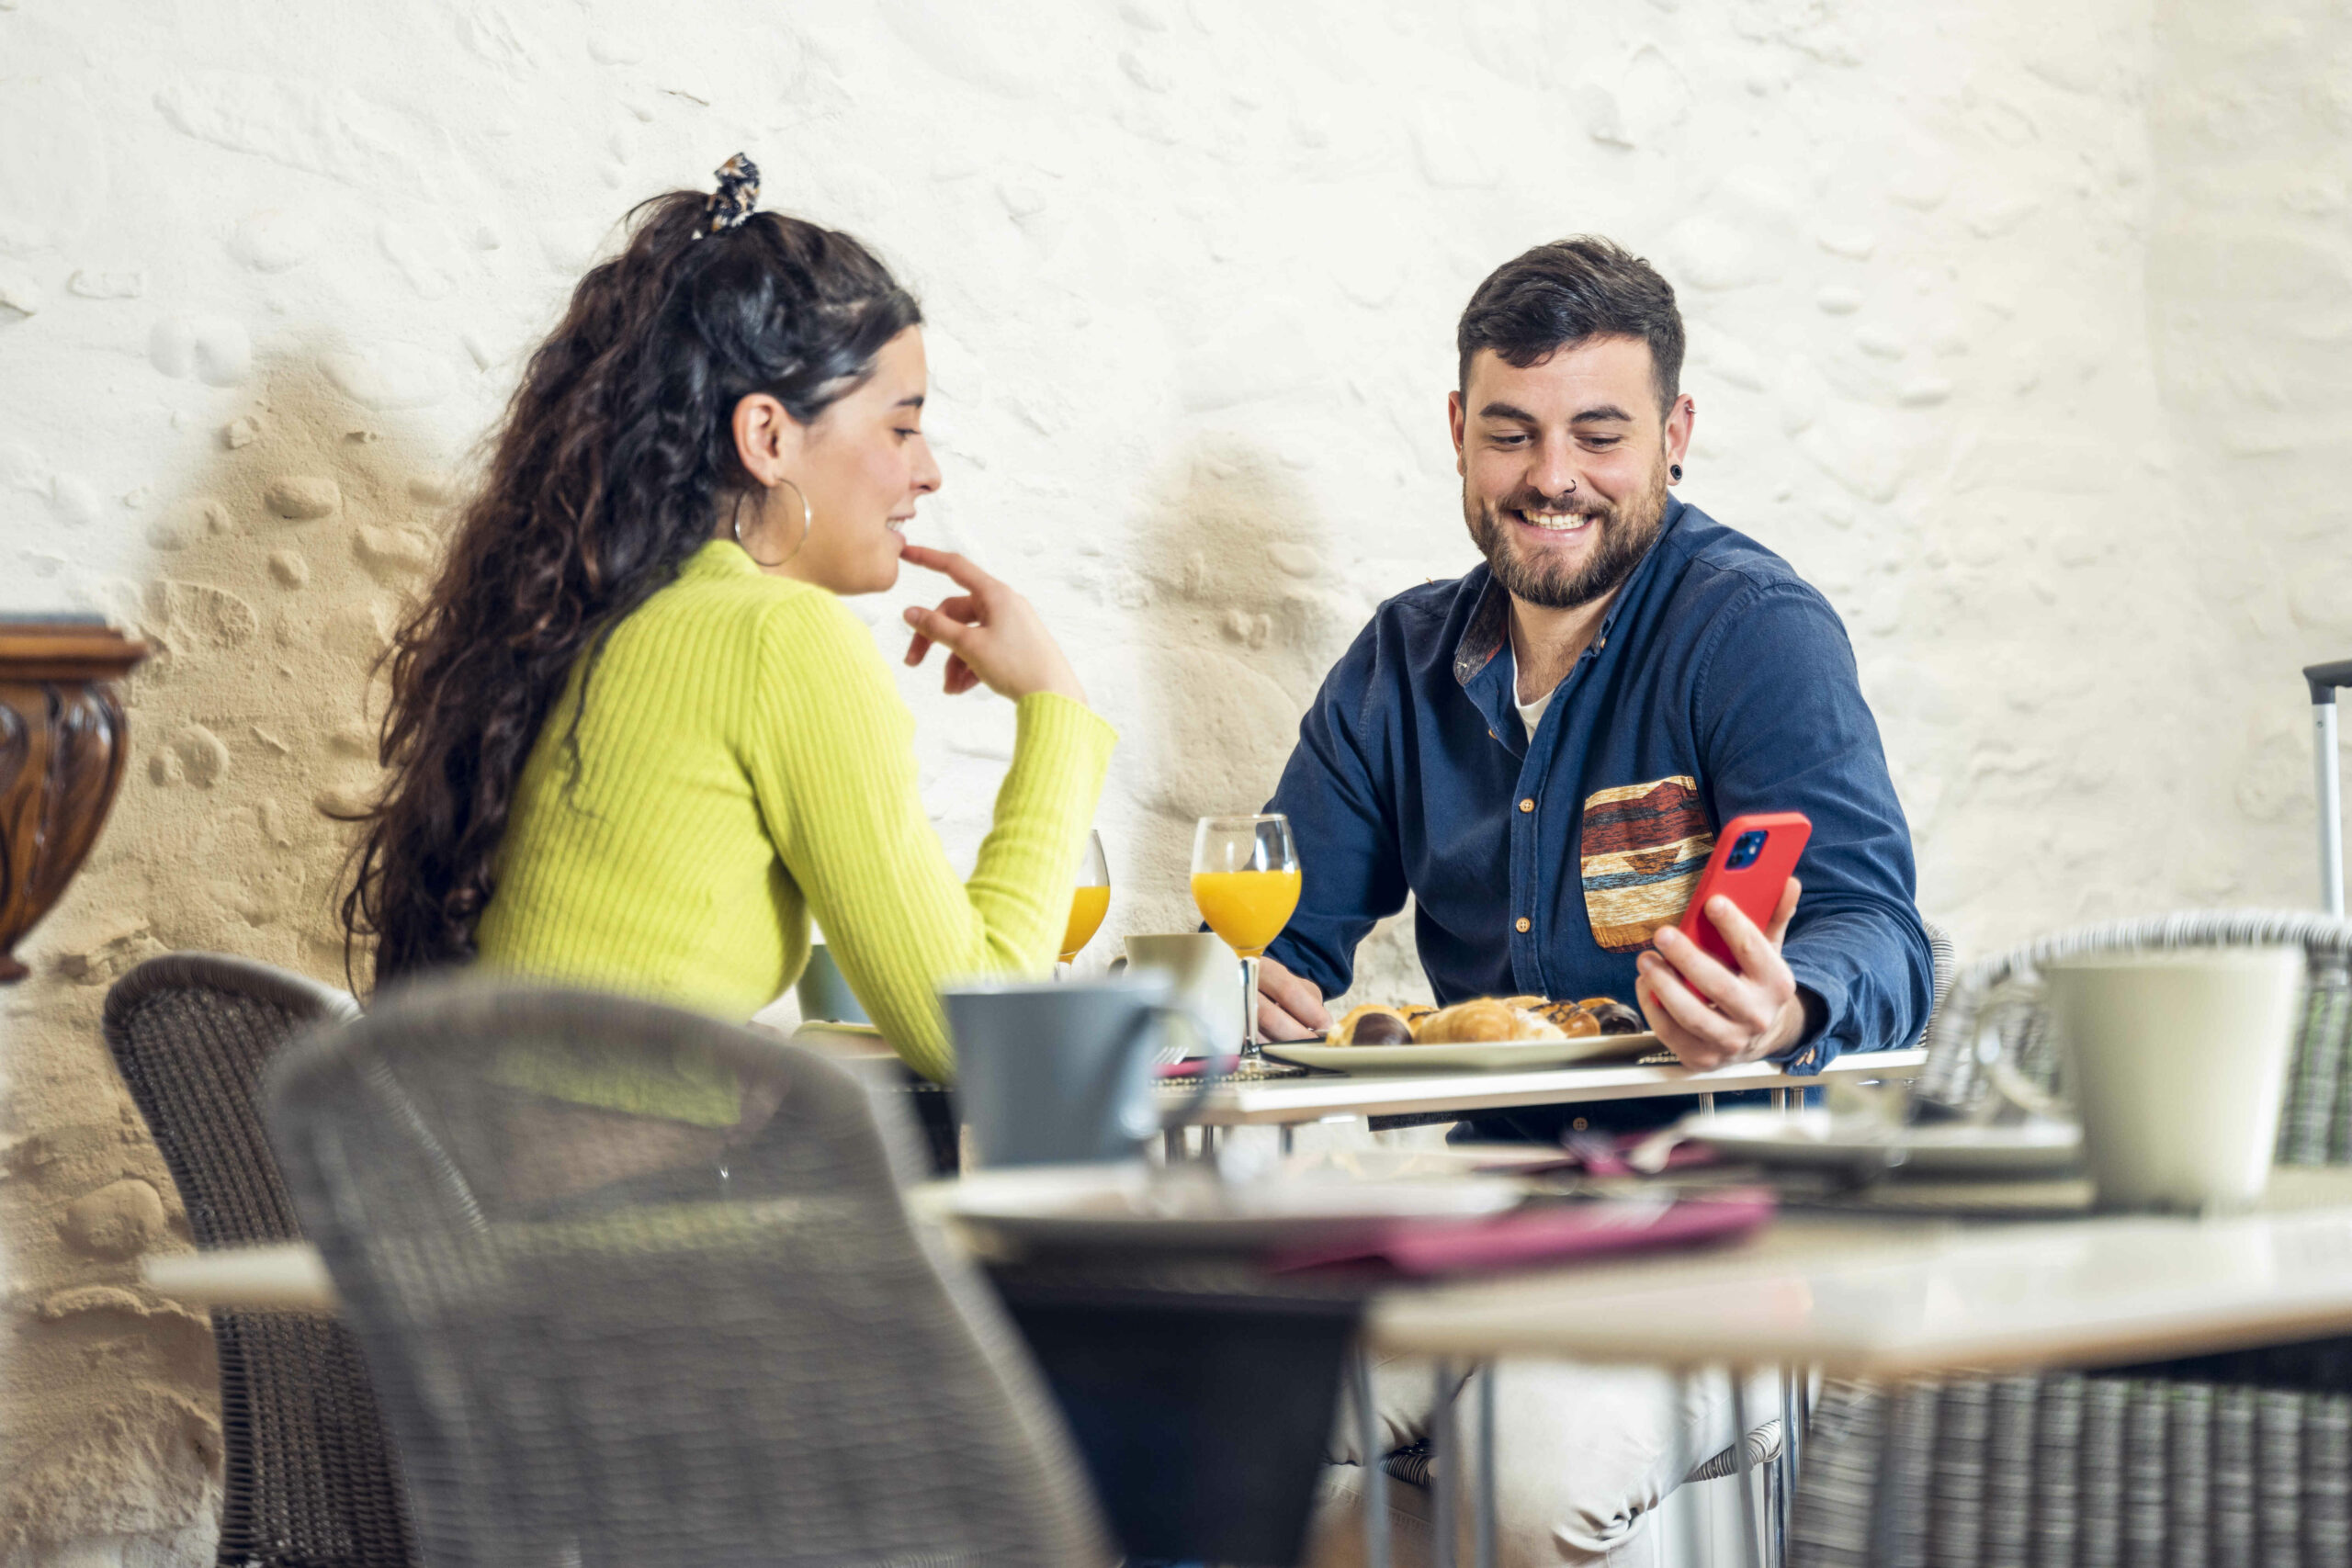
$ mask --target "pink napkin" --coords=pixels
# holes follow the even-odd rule
[[[1207,1058],[1194,1057],[1170,1064],[1159,1064],[1153,1068],[1154,1076],[1161,1080],[1196,1078],[1205,1072],[1221,1073],[1234,1071],[1239,1061],[1238,1055],[1222,1055]]]
[[[1369,1235],[1359,1233],[1344,1242],[1287,1249],[1268,1259],[1275,1272],[1342,1264],[1381,1264],[1403,1275],[1424,1276],[1504,1269],[1723,1240],[1745,1235],[1765,1224],[1774,1213],[1774,1195],[1765,1188],[1740,1188],[1679,1201],[1610,1200],[1543,1207],[1477,1222],[1401,1220]]]

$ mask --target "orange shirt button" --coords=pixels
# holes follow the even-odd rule
[[[1535,807],[1535,804],[1532,797],[1522,799],[1519,805],[1519,809],[1523,813],[1532,813]]]
[[[1530,931],[1532,922],[1528,918],[1522,917],[1516,921],[1516,930],[1522,933]]]
[[[1588,1119],[1584,1117],[1576,1117],[1572,1122],[1573,1130],[1581,1132],[1588,1130]]]

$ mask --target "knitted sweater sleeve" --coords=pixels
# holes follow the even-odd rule
[[[1041,693],[1017,702],[1015,750],[970,878],[959,882],[920,798],[911,719],[867,630],[831,596],[803,595],[780,603],[763,621],[756,691],[750,695],[740,744],[772,840],[858,1000],[906,1062],[934,1080],[953,1077],[953,1056],[937,990],[942,984],[985,974],[1044,974],[1069,916],[1074,868],[1099,799],[1116,733],[1083,704]]]

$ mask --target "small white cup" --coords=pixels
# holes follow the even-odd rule
[[[2041,965],[2053,1021],[2064,1047],[2069,1096],[2082,1122],[2086,1155],[2101,1208],[2216,1213],[2250,1208],[2267,1188],[2305,977],[2307,957],[2299,946],[2086,953]]]
[[[1194,1043],[1193,1054],[1228,1055],[1238,1050],[1244,1024],[1239,959],[1229,945],[1213,932],[1131,935],[1126,938],[1125,965],[1136,974],[1164,973],[1169,978],[1171,1001],[1186,1008],[1201,1021],[1216,1025],[1217,1037]],[[1178,1046],[1170,1046],[1172,1061],[1186,1054]]]

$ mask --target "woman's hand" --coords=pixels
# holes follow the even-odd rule
[[[902,559],[944,574],[965,591],[929,609],[910,605],[903,614],[914,635],[904,660],[908,667],[921,665],[934,642],[950,650],[943,689],[955,695],[981,683],[1014,701],[1032,693],[1052,692],[1083,704],[1087,699],[1074,670],[1029,601],[958,554],[907,545]]]

